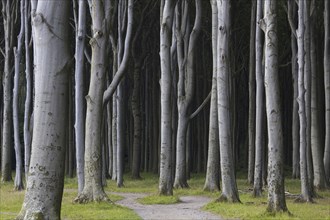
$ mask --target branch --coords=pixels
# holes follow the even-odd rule
[[[88,55],[88,52],[85,48],[84,53],[86,58],[89,63],[90,65],[91,63],[91,57],[89,53]]]
[[[5,54],[3,50],[2,49],[1,47],[0,50],[0,51],[3,56],[4,58],[5,56]]]
[[[127,32],[125,40],[125,49],[124,53],[123,60],[111,83],[104,93],[103,98],[103,105],[104,105],[109,101],[119,84],[121,80],[124,76],[127,68],[128,66],[129,56],[131,44],[131,40],[133,23],[133,0],[129,0],[128,9],[128,19]]]
[[[210,91],[208,95],[203,102],[195,111],[196,112],[194,112],[189,116],[189,120],[193,119],[193,118],[199,114],[202,109],[203,109],[210,99],[211,97],[211,93]]]
[[[298,39],[296,31],[297,28],[293,20],[292,13],[293,13],[292,10],[293,6],[289,7],[288,7],[287,13],[288,15],[288,19],[291,30],[294,35],[296,39]],[[292,4],[296,4],[293,1],[295,0],[289,0],[288,4],[290,5]]]

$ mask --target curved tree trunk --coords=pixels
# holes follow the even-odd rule
[[[81,193],[84,187],[84,166],[85,138],[85,132],[84,95],[84,68],[85,62],[84,55],[85,45],[86,23],[86,5],[85,0],[78,0],[78,23],[76,29],[76,35],[75,68],[75,132],[76,154],[77,180],[78,180],[78,193]]]
[[[263,70],[264,65],[263,64],[263,35],[262,31],[259,26],[256,26],[256,43],[255,47],[256,55],[256,123],[255,153],[254,181],[253,192],[253,196],[257,197],[261,196],[262,192],[263,182],[263,165],[264,161],[265,135],[264,131],[265,127],[265,94]],[[257,9],[256,22],[258,22],[262,19],[263,15],[263,0],[257,0]]]
[[[218,1],[218,24],[217,67],[218,111],[219,134],[220,146],[221,167],[222,187],[222,193],[219,199],[221,201],[240,202],[234,172],[235,167],[233,162],[234,158],[232,154],[233,150],[232,139],[232,129],[230,109],[230,92],[229,82],[230,73],[229,39],[231,30],[230,23],[230,0],[224,0],[222,1]]]
[[[34,131],[32,145],[32,152],[28,177],[27,189],[21,211],[16,219],[60,219],[61,204],[64,182],[64,166],[66,139],[67,116],[68,112],[68,88],[70,68],[70,58],[68,32],[69,34],[69,1],[39,1],[36,13],[33,16],[34,33],[37,40],[35,43],[35,62],[36,66],[35,79]]]
[[[186,142],[189,119],[188,110],[193,98],[194,84],[194,60],[195,48],[197,44],[197,39],[201,30],[201,0],[195,0],[196,16],[194,26],[190,34],[188,31],[189,29],[188,25],[189,1],[182,1],[177,5],[177,9],[182,11],[183,17],[177,16],[176,23],[181,26],[181,30],[177,26],[177,53],[179,70],[178,93],[178,127],[176,145],[176,165],[174,185],[175,188],[184,188],[188,187],[187,179],[186,156]],[[179,7],[181,2],[183,8]],[[177,11],[177,15],[182,13]],[[184,63],[186,59],[187,64]]]
[[[266,106],[268,130],[268,203],[267,212],[288,212],[286,204],[284,191],[283,158],[283,138],[280,103],[279,75],[278,72],[278,43],[277,32],[276,1],[266,0],[264,3],[264,17],[260,22],[262,28],[265,34],[265,84]]]
[[[209,131],[208,144],[209,144],[207,164],[206,179],[205,178],[204,190],[211,191],[220,191],[220,170],[219,172],[220,165],[219,156],[220,158],[219,143],[219,135],[218,120],[217,97],[217,33],[218,23],[217,5],[216,0],[209,0],[212,8],[212,43],[213,63],[212,84],[211,101],[210,108]]]

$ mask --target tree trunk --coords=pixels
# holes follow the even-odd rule
[[[256,40],[256,0],[252,2],[251,12],[251,16],[250,39],[250,45],[249,68],[249,106],[248,129],[249,127],[248,141],[249,151],[248,156],[248,183],[253,185],[254,180],[255,158],[256,144],[255,146],[256,124],[256,75],[255,68],[256,64],[255,59],[256,54],[255,50]]]
[[[194,84],[194,54],[197,41],[201,28],[201,0],[195,0],[196,14],[194,26],[190,34],[189,31],[188,21],[189,5],[189,1],[181,1],[177,6],[177,13],[176,23],[179,27],[176,27],[177,37],[177,54],[179,71],[178,92],[178,127],[176,143],[176,165],[174,185],[175,188],[184,188],[188,187],[187,179],[186,158],[186,138],[189,119],[188,110],[193,98]],[[185,65],[184,61],[185,59],[187,63]],[[182,17],[178,15],[182,13]]]
[[[90,3],[92,19],[93,35],[90,42],[92,48],[91,77],[88,95],[86,97],[87,105],[85,143],[85,154],[84,161],[85,159],[84,170],[85,178],[83,190],[74,201],[80,203],[95,201],[109,200],[103,189],[102,183],[101,154],[101,136],[102,106],[102,97],[104,89],[105,71],[105,65],[107,38],[108,34],[107,30],[108,21],[105,15],[106,8],[103,5],[101,1],[94,0]]]
[[[164,6],[161,10],[162,17],[161,18],[160,43],[161,76],[160,82],[161,94],[161,116],[160,114],[161,131],[160,144],[161,142],[160,157],[160,166],[159,189],[159,193],[162,195],[173,195],[173,185],[171,172],[173,164],[171,156],[172,152],[172,148],[171,144],[172,140],[171,129],[171,82],[172,84],[171,75],[171,58],[170,53],[171,39],[171,35],[173,20],[174,10],[177,0],[165,0]]]
[[[265,130],[265,97],[264,78],[264,74],[263,67],[264,69],[263,60],[263,35],[262,31],[259,26],[256,26],[256,43],[255,47],[256,55],[256,107],[256,125],[255,152],[254,183],[253,192],[253,196],[257,197],[261,196],[262,192],[263,182],[263,165],[264,161],[265,135],[264,128]],[[256,22],[258,22],[262,19],[263,15],[263,0],[257,0],[257,9]]]
[[[83,0],[78,0],[78,23],[76,27],[76,34],[75,69],[75,132],[76,154],[77,180],[78,180],[78,193],[81,193],[84,187],[84,167],[85,137],[85,131],[84,96],[84,68],[85,62],[84,55],[85,45],[86,23],[86,2]]]
[[[312,11],[311,32],[311,51],[310,49],[311,57],[311,72],[312,76],[311,79],[312,83],[311,94],[311,146],[312,154],[314,183],[314,187],[318,189],[325,189],[327,185],[325,176],[325,172],[323,160],[322,149],[321,143],[322,143],[321,137],[320,116],[319,102],[318,97],[319,97],[318,90],[319,86],[318,83],[319,79],[319,74],[317,68],[316,40],[316,32],[315,28],[316,24],[316,14],[315,9]],[[312,1],[312,8],[316,7],[315,6],[315,1]]]
[[[16,219],[60,219],[61,204],[64,182],[64,169],[65,147],[68,107],[68,88],[70,68],[70,58],[68,32],[69,34],[69,1],[39,1],[36,13],[33,16],[34,33],[37,40],[35,43],[35,62],[36,66],[35,77],[35,83],[34,128],[32,147],[32,152],[28,177],[27,189],[21,211]]]
[[[21,1],[20,4],[21,19],[20,22],[20,32],[18,36],[17,48],[14,48],[15,64],[14,86],[13,93],[13,116],[14,140],[16,163],[16,170],[14,186],[16,190],[20,190],[24,189],[22,176],[23,172],[22,146],[20,141],[19,128],[19,109],[18,100],[19,96],[18,92],[19,88],[20,66],[24,36],[25,29],[24,22],[25,16],[24,18],[25,9],[26,11],[25,5],[25,1]]]
[[[125,142],[124,144],[125,138],[125,121],[124,100],[124,82],[120,82],[118,86],[117,95],[117,184],[118,188],[123,186],[124,160],[124,152]]]
[[[219,199],[221,201],[240,202],[234,172],[235,167],[233,162],[234,158],[232,154],[233,149],[232,140],[232,129],[230,109],[230,86],[229,84],[230,70],[229,42],[231,29],[230,24],[230,0],[225,0],[221,1],[218,1],[218,29],[217,62],[217,78],[218,112],[219,134],[220,147],[221,165],[222,189],[222,193]]]
[[[305,69],[305,49],[304,40],[305,30],[304,19],[305,15],[304,8],[304,0],[299,1],[298,20],[299,18],[297,34],[298,40],[298,64],[299,68],[298,77],[298,91],[299,95],[297,100],[299,105],[299,110],[300,132],[300,167],[301,189],[301,199],[305,201],[311,201],[311,196],[308,185],[309,185],[308,181],[307,166],[307,157],[306,153],[307,149],[307,139],[306,135],[307,131],[307,123],[305,99],[305,87],[304,80],[306,72]]]
[[[326,122],[326,135],[325,144],[324,159],[325,173],[327,181],[330,181],[330,64],[329,59],[330,61],[330,26],[330,2],[328,1],[324,1],[325,3],[324,23],[325,31],[325,36],[324,57],[324,80],[325,94]]]
[[[3,92],[4,96],[3,101],[3,111],[2,144],[2,148],[1,173],[3,182],[12,181],[11,171],[11,165],[12,139],[12,127],[13,123],[12,112],[12,92],[13,94],[12,85],[12,74],[11,70],[12,60],[12,55],[13,33],[13,14],[15,10],[11,10],[14,1],[2,1],[2,12],[4,28],[5,39],[5,50],[3,82]]]
[[[311,149],[311,73],[312,75],[311,68],[311,39],[310,35],[311,33],[310,28],[311,30],[310,19],[310,0],[304,0],[304,23],[305,27],[304,42],[305,55],[304,80],[304,85],[305,89],[304,93],[305,99],[306,123],[306,155],[307,169],[308,183],[308,187],[312,197],[314,196],[314,192],[313,181],[314,177],[313,172],[312,156]]]
[[[24,18],[25,32],[25,61],[26,67],[25,65],[26,83],[26,96],[25,100],[24,119],[24,124],[23,128],[24,134],[24,164],[26,180],[28,175],[30,159],[31,151],[31,147],[32,135],[29,128],[31,116],[32,102],[32,71],[30,54],[29,41],[29,29],[30,25],[28,8],[29,4],[29,0],[25,0],[25,8],[24,12],[25,20]]]
[[[209,0],[212,8],[212,39],[213,65],[212,84],[211,101],[210,110],[208,146],[209,147],[208,152],[206,178],[204,186],[204,190],[211,191],[220,191],[220,174],[219,170],[220,166],[219,156],[220,158],[219,143],[219,135],[218,120],[217,97],[217,35],[218,21],[217,4],[215,0]]]
[[[279,77],[278,74],[278,49],[277,26],[276,5],[276,1],[266,0],[264,3],[264,17],[261,21],[261,26],[265,34],[265,43],[266,47],[265,52],[265,83],[266,105],[268,132],[268,188],[268,203],[267,212],[286,212],[287,208],[285,199],[284,188],[283,157],[283,139],[281,115],[280,102]]]
[[[140,97],[140,73],[141,69],[140,64],[137,60],[135,60],[134,65],[134,77],[133,75],[134,80],[134,84],[132,98],[132,108],[134,124],[134,128],[133,147],[133,151],[132,172],[132,178],[135,179],[141,179],[140,175],[141,159],[140,154],[141,156],[141,136],[142,138],[141,130],[142,132],[141,125],[141,118]]]
[[[297,53],[298,49],[297,46],[296,31],[296,27],[292,27],[291,40],[291,46],[292,58],[291,60],[292,64],[291,71],[292,69],[293,89],[293,93],[292,126],[292,143],[293,147],[292,164],[292,178],[300,178],[299,151],[299,125],[298,102],[297,100],[298,96],[298,72]],[[292,23],[295,24],[297,23],[297,5],[294,0],[288,0],[288,14],[289,20],[291,19]]]

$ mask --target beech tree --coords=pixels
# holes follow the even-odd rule
[[[201,0],[196,0],[195,2],[196,14],[193,28],[190,32],[188,24],[189,1],[183,0],[178,2],[176,8],[177,9],[176,16],[176,31],[177,49],[177,53],[179,76],[177,90],[178,88],[178,98],[177,102],[178,110],[178,127],[176,143],[176,166],[174,184],[174,188],[184,188],[188,187],[186,169],[186,137],[189,121],[189,115],[188,113],[189,107],[193,99],[194,83],[194,57],[196,44],[201,28]],[[189,41],[184,41],[184,38]]]
[[[3,0],[2,3],[2,15],[4,27],[4,35],[5,45],[4,58],[3,91],[3,106],[2,137],[1,169],[2,179],[3,182],[12,181],[11,170],[11,162],[12,140],[12,128],[13,124],[12,117],[12,92],[13,94],[12,85],[12,66],[13,48],[14,20],[15,10],[12,9],[16,3],[15,1]]]
[[[85,140],[84,173],[84,187],[74,202],[83,203],[95,201],[109,200],[103,189],[102,182],[101,155],[101,135],[102,105],[102,96],[104,88],[105,72],[106,46],[108,42],[109,14],[105,13],[108,11],[110,2],[108,1],[103,5],[101,1],[95,0],[88,3],[91,10],[93,35],[92,39],[89,41],[92,49],[91,72],[91,76],[88,94],[86,97],[87,105],[86,115]]]
[[[265,123],[265,99],[264,76],[263,53],[263,34],[261,28],[256,24],[256,45],[255,43],[256,58],[255,62],[256,62],[256,97],[256,123],[255,152],[255,157],[254,178],[253,195],[257,197],[261,196],[262,192],[263,182],[263,171],[264,157],[265,139],[264,135]],[[257,0],[256,22],[260,22],[263,17],[263,0]]]
[[[16,190],[21,190],[24,188],[22,175],[23,173],[23,166],[22,149],[19,132],[19,121],[18,114],[19,110],[18,99],[19,80],[20,72],[20,63],[21,61],[23,44],[25,28],[24,21],[25,18],[24,15],[26,9],[25,6],[25,1],[21,1],[20,4],[21,19],[20,20],[20,31],[18,37],[17,47],[14,47],[14,55],[15,59],[14,63],[15,71],[14,77],[13,100],[13,118],[14,140],[15,152],[16,164],[16,168],[15,181],[14,185]]]
[[[328,182],[329,180],[330,182],[330,85],[330,61],[329,63],[330,57],[330,35],[329,31],[330,27],[329,28],[330,22],[330,5],[329,1],[324,1],[325,6],[324,13],[324,20],[325,36],[324,57],[324,75],[325,97],[325,101],[326,115],[325,119],[326,127],[326,131],[324,159],[325,174]]]
[[[37,6],[36,13],[33,14],[33,21],[35,40],[35,51],[34,58],[36,67],[35,70],[35,83],[34,128],[32,146],[32,151],[26,191],[23,205],[17,219],[60,219],[61,204],[64,182],[65,135],[67,124],[68,102],[68,89],[70,66],[69,41],[68,39],[69,27],[69,1],[40,1]]]
[[[205,181],[204,190],[211,191],[219,191],[220,189],[220,155],[218,118],[217,99],[217,56],[218,50],[217,52],[218,30],[218,11],[217,4],[216,0],[210,0],[212,11],[212,55],[213,59],[212,80],[211,100],[210,109],[210,115],[208,145],[209,146],[208,153],[207,166],[206,177]]]
[[[177,0],[162,0],[165,1],[161,3],[161,13],[160,20],[161,18],[160,43],[161,74],[160,84],[161,90],[161,112],[160,119],[161,129],[160,142],[161,146],[160,153],[160,166],[159,189],[159,193],[162,195],[173,195],[172,167],[173,166],[171,157],[172,153],[172,149],[171,116],[171,89],[170,89],[172,81],[171,78],[171,55],[170,50],[172,31],[172,27],[175,7]]]
[[[229,67],[230,63],[229,48],[229,42],[231,30],[230,21],[230,0],[224,0],[220,1],[217,1],[218,13],[218,34],[217,57],[217,78],[218,112],[219,134],[221,165],[221,171],[222,189],[219,201],[240,202],[234,172],[234,167],[232,151],[233,151],[231,121],[229,96],[230,98],[229,82],[230,72]]]
[[[279,87],[278,64],[278,51],[277,20],[276,1],[269,0],[265,0],[264,5],[264,18],[260,21],[260,25],[265,34],[265,79],[266,109],[267,115],[268,147],[268,203],[267,212],[284,212],[288,211],[286,205],[284,190],[283,161],[282,163],[283,153],[283,142],[282,121],[280,109],[280,96]]]
[[[84,73],[85,57],[84,53],[85,49],[86,22],[86,2],[83,0],[78,0],[78,17],[76,23],[76,37],[75,58],[76,62],[75,63],[75,132],[76,154],[77,173],[78,185],[78,192],[82,191],[84,187],[84,159],[85,141],[84,143],[85,136],[84,115],[85,117],[84,110]]]

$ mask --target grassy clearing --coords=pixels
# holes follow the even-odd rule
[[[314,204],[308,204],[294,203],[293,199],[287,198],[287,206],[292,215],[289,215],[285,213],[273,216],[265,212],[267,205],[267,193],[265,192],[262,198],[253,198],[251,195],[251,186],[247,184],[246,177],[241,174],[237,174],[238,179],[237,181],[240,194],[241,204],[235,204],[211,202],[204,207],[205,210],[218,214],[225,218],[256,219],[321,219],[330,220],[330,190],[317,193],[324,198],[316,199]],[[146,173],[142,173],[142,180],[133,180],[128,173],[124,178],[124,187],[120,188],[117,187],[115,181],[108,180],[105,190],[112,201],[117,201],[121,199],[120,196],[111,194],[111,192],[121,192],[144,193],[150,194],[148,196],[139,200],[140,203],[147,204],[170,204],[179,202],[179,197],[185,195],[208,196],[214,200],[220,196],[220,192],[204,192],[203,189],[205,175],[201,174],[193,174],[189,182],[190,189],[174,189],[174,196],[169,197],[163,196],[158,196],[158,176],[153,174]],[[108,203],[77,204],[73,204],[72,201],[77,195],[77,178],[71,179],[65,178],[65,187],[62,205],[62,219],[140,219],[137,215],[127,208]],[[0,183],[0,219],[12,219],[19,213],[24,197],[24,192],[13,191],[13,183]],[[285,182],[286,192],[293,194],[299,194],[300,190],[300,181],[287,178]]]

